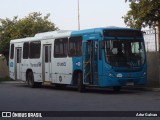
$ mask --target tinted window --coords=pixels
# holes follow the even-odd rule
[[[51,62],[51,45],[47,45],[49,46],[45,46],[45,63]]]
[[[81,56],[82,52],[81,53],[82,45],[82,37],[71,37],[69,40],[69,52],[68,53],[70,57],[77,56]]]
[[[64,38],[62,39],[55,39],[54,50],[54,57],[57,58],[63,57],[67,57],[68,45],[68,38]]]
[[[25,42],[23,45],[23,59],[28,59],[29,55],[29,42]]]
[[[142,37],[142,32],[137,30],[104,30],[103,33],[105,37]]]
[[[17,49],[17,63],[21,63],[21,49]]]
[[[45,46],[45,63],[48,63],[48,56],[49,58],[48,53],[48,46]]]
[[[30,46],[30,56],[29,54],[30,58],[40,58],[41,44],[41,42],[39,41],[33,41],[35,42],[31,42],[29,48]]]
[[[11,44],[10,53],[10,59],[13,59],[14,57],[14,44]]]

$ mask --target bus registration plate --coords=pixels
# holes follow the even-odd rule
[[[134,84],[134,82],[127,82],[126,85],[129,86],[133,86]]]

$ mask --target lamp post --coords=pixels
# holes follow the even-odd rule
[[[78,30],[80,30],[80,18],[79,5],[79,0],[78,1]]]

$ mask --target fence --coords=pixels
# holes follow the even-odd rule
[[[144,35],[143,33],[144,37],[146,50],[148,52],[158,51],[159,50],[158,39],[158,34],[157,29],[151,29],[149,30],[145,30],[143,31]]]

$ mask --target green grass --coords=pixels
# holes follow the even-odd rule
[[[10,79],[8,76],[3,78],[0,77],[0,81],[9,81]]]

